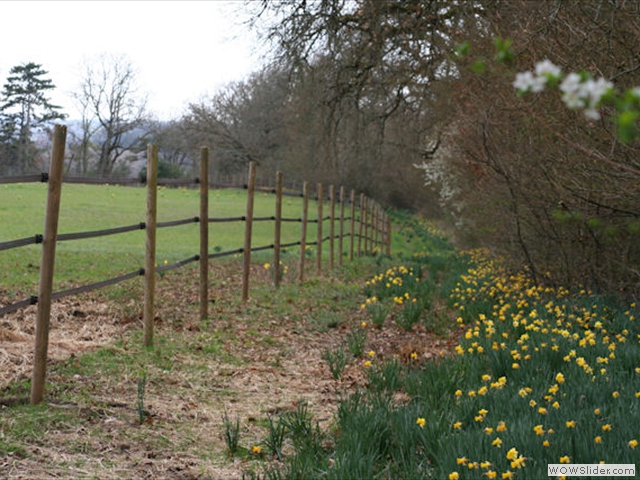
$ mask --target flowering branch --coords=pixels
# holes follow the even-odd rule
[[[640,87],[636,87],[621,93],[617,92],[611,82],[603,78],[595,79],[585,72],[579,74],[574,72],[564,75],[559,67],[548,60],[544,60],[537,63],[534,70],[517,73],[513,85],[520,95],[543,92],[547,87],[559,90],[562,94],[562,100],[569,109],[583,109],[585,117],[591,120],[600,120],[600,108],[606,103],[610,103],[616,108],[616,121],[618,129],[618,137],[623,141],[627,142],[640,137],[637,121],[640,116]]]

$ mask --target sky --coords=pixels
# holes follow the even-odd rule
[[[178,118],[188,104],[213,94],[231,82],[241,80],[260,67],[261,52],[255,34],[242,25],[241,10],[247,8],[243,1],[206,0],[196,1],[176,0],[116,1],[32,1],[13,1],[1,0],[0,5],[0,84],[4,86],[11,67],[30,62],[41,64],[56,87],[50,96],[54,104],[61,105],[71,120],[79,116],[70,95],[82,81],[82,63],[94,61],[101,54],[125,55],[136,70],[141,92],[148,93],[148,108],[160,119]]]

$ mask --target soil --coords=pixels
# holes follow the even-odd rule
[[[380,330],[366,325],[367,339],[364,357],[352,359],[339,380],[334,379],[321,353],[342,345],[350,331],[368,320],[356,301],[351,308],[342,312],[338,325],[316,325],[312,319],[321,307],[335,303],[330,290],[327,298],[305,298],[283,295],[287,308],[278,308],[269,302],[268,273],[259,265],[254,266],[252,282],[262,282],[261,293],[244,305],[239,302],[241,278],[236,264],[217,264],[211,271],[210,322],[203,325],[198,319],[198,289],[193,268],[170,272],[158,281],[154,338],[188,342],[192,349],[172,350],[171,369],[148,370],[145,397],[148,419],[141,426],[135,391],[141,380],[129,372],[118,376],[96,375],[81,370],[82,353],[102,348],[121,356],[129,349],[138,351],[142,326],[140,286],[130,287],[130,301],[113,301],[98,292],[60,300],[52,306],[47,389],[44,411],[32,412],[15,405],[27,399],[15,395],[15,385],[31,378],[36,306],[0,318],[0,415],[0,444],[10,438],[11,425],[26,422],[30,415],[58,412],[69,413],[75,422],[52,422],[45,438],[25,440],[17,451],[0,456],[0,478],[48,479],[53,478],[93,478],[216,479],[239,478],[248,470],[259,472],[278,460],[250,451],[266,437],[265,418],[306,405],[323,430],[330,431],[340,399],[366,385],[365,366],[368,351],[374,351],[373,362],[394,357],[403,362],[426,363],[450,353],[456,341],[452,335],[438,336],[418,326],[408,333],[389,321]],[[223,417],[240,422],[241,454],[229,455],[225,442]],[[213,334],[220,339],[220,350],[212,352],[206,362],[188,352],[198,350],[204,334]],[[78,373],[67,378],[54,367],[78,362]],[[321,281],[329,285],[339,280],[326,275]],[[396,402],[404,401],[402,392],[396,393]]]

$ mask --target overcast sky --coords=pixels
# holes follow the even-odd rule
[[[0,85],[4,84],[12,66],[32,62],[41,64],[57,88],[51,97],[72,119],[78,116],[69,95],[81,81],[81,63],[102,53],[125,54],[137,70],[142,89],[149,93],[149,108],[161,118],[178,117],[187,103],[213,93],[231,81],[240,80],[249,73],[258,69],[261,55],[256,45],[255,36],[242,27],[238,10],[244,8],[241,0],[177,1],[4,1],[0,2],[0,46]]]

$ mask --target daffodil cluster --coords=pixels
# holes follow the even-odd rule
[[[396,323],[406,330],[410,330],[413,325],[419,320],[428,303],[429,296],[426,291],[430,288],[428,282],[421,281],[420,267],[394,266],[368,280],[365,284],[365,293],[368,297],[360,306],[361,310],[366,310],[371,316],[374,325],[381,326],[388,314],[393,313]]]
[[[502,478],[512,478],[531,464],[574,462],[581,463],[637,463],[640,459],[638,452],[637,426],[640,422],[640,326],[635,317],[636,305],[632,303],[625,309],[619,309],[613,303],[584,290],[573,293],[563,288],[553,288],[536,285],[525,273],[509,274],[481,251],[467,252],[473,263],[451,294],[451,305],[460,312],[456,323],[463,331],[461,340],[455,349],[464,364],[486,366],[479,383],[466,381],[466,387],[457,389],[453,395],[462,411],[452,425],[457,435],[481,431],[489,438],[486,449],[499,448],[508,442],[515,445],[507,452],[506,462],[497,460],[495,456],[485,456]],[[506,417],[497,419],[510,425],[509,431],[499,434],[489,412],[504,412]],[[459,473],[451,463],[450,475]]]

